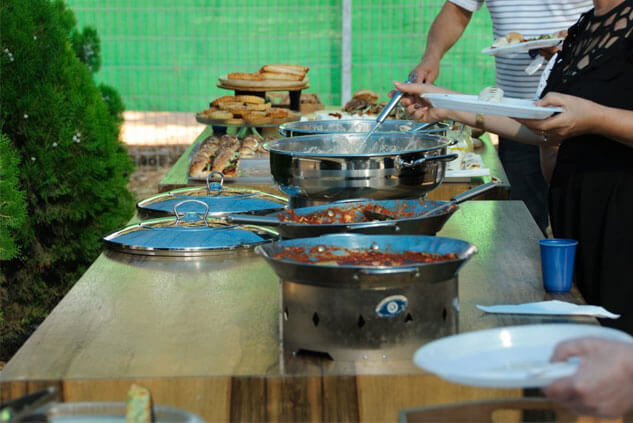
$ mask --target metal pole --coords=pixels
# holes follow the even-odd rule
[[[342,62],[341,79],[342,83],[341,88],[341,97],[342,105],[346,104],[352,97],[352,77],[351,73],[352,43],[352,0],[343,0],[342,5]]]

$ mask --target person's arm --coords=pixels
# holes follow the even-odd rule
[[[468,24],[473,13],[455,4],[450,1],[446,1],[439,13],[434,20],[428,33],[426,47],[424,54],[421,60],[412,71],[417,73],[416,82],[422,82],[432,84],[439,74],[439,64],[442,57],[455,43],[460,38]]]
[[[564,111],[547,119],[539,120],[515,119],[499,116],[485,115],[434,108],[419,95],[426,93],[453,93],[448,89],[426,84],[406,84],[393,81],[397,88],[406,94],[400,102],[416,120],[431,122],[450,119],[500,135],[527,144],[555,146],[559,144],[565,139],[587,133],[599,134],[633,148],[633,110],[620,109],[604,106],[582,98],[553,92],[549,93],[535,104],[541,106],[559,106]]]
[[[578,414],[589,415],[606,418],[618,418],[633,407],[633,344],[596,338],[582,338],[561,343],[556,347],[552,361],[563,361],[571,357],[580,357],[580,362],[577,372],[572,376],[556,380],[551,384],[543,389],[548,398],[561,403]]]
[[[547,137],[555,142],[584,133],[598,134],[622,143],[633,148],[633,110],[628,110],[608,107],[582,98],[558,93],[551,92],[534,104],[541,106],[555,106],[563,108],[564,112],[544,120],[518,120],[536,133],[545,133]]]
[[[407,112],[416,120],[430,122],[445,120],[452,120],[460,122],[472,127],[478,128],[524,143],[539,145],[544,143],[543,137],[515,120],[507,117],[488,115],[480,115],[473,113],[442,109],[433,107],[419,95],[426,93],[455,93],[445,88],[427,84],[407,84],[394,81],[396,88],[406,94],[399,102],[407,108]]]

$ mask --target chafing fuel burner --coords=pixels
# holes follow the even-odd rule
[[[337,288],[309,285],[283,280],[281,284],[282,288],[281,329],[284,350],[293,353],[324,353],[336,360],[348,361],[365,360],[410,360],[417,348],[425,343],[457,332],[458,314],[457,275],[447,280],[430,283],[409,284],[390,288]]]

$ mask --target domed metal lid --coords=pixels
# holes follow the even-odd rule
[[[208,205],[208,215],[212,217],[219,217],[231,214],[268,214],[283,209],[287,204],[287,199],[283,197],[261,191],[244,188],[233,187],[229,188],[223,185],[224,179],[221,172],[212,172],[207,176],[206,187],[183,188],[155,195],[137,203],[137,210],[141,219],[175,215],[174,206],[186,200],[198,200]],[[200,211],[200,207],[188,202],[180,207],[180,212],[190,213],[196,210]],[[211,182],[209,178],[215,174],[220,177],[220,182]]]
[[[104,241],[109,248],[128,253],[147,255],[182,256],[198,256],[211,254],[224,250],[248,249],[280,238],[277,233],[271,230],[251,225],[232,225],[220,220],[208,219],[209,206],[200,200],[186,200],[175,205],[174,209],[176,216],[149,220],[133,225],[128,226],[104,237]],[[187,213],[181,211],[180,207],[185,205],[191,208],[192,203],[199,208],[204,207],[204,213],[191,212]]]

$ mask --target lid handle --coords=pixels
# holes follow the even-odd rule
[[[180,222],[180,218],[186,216],[186,213],[179,214],[177,210],[178,207],[186,203],[197,203],[203,205],[205,208],[205,212],[203,218],[204,222],[207,227],[209,226],[208,223],[207,218],[209,210],[209,206],[205,202],[198,200],[190,199],[192,200],[188,200],[182,201],[180,202],[175,205],[174,206],[173,210],[176,217],[175,225],[176,225]]]
[[[223,173],[219,171],[210,171],[212,172],[208,173],[206,179],[207,191],[210,195],[211,191],[220,191],[224,189],[223,187],[224,177]],[[213,182],[213,187],[211,186],[212,182],[211,183],[210,178],[215,175],[219,177],[220,181],[219,184],[219,188],[217,182]]]

